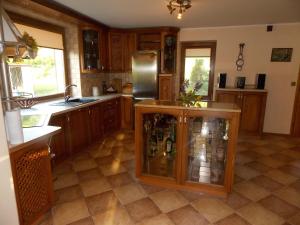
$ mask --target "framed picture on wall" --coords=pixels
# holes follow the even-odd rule
[[[272,49],[271,62],[291,62],[292,55],[293,49],[294,48],[274,48]]]

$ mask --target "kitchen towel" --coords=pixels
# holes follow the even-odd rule
[[[5,112],[5,120],[8,134],[7,132],[7,134],[9,142],[13,145],[22,143],[24,142],[24,138],[22,124],[20,109],[13,109],[13,110]]]

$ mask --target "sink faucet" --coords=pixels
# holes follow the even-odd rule
[[[68,102],[71,96],[67,94],[67,91],[72,87],[77,87],[77,85],[73,84],[69,85],[67,85],[65,89],[64,96],[65,102]]]

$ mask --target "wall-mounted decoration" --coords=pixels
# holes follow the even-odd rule
[[[272,49],[271,62],[291,62],[292,55],[293,49],[294,48],[274,48]]]
[[[244,63],[244,61],[243,50],[245,45],[244,43],[240,43],[239,46],[239,52],[238,59],[236,61],[237,71],[241,71],[243,67]]]

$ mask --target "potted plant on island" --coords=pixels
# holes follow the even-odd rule
[[[179,99],[178,100],[182,102],[184,105],[189,106],[193,106],[200,107],[200,102],[202,98],[201,96],[196,93],[201,89],[201,88],[203,84],[200,82],[199,81],[195,83],[194,87],[190,90],[187,90],[190,85],[189,80],[185,80],[182,85],[180,89]]]

